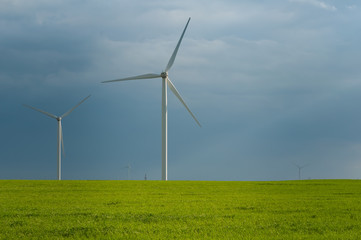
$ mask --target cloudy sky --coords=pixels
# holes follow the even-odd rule
[[[340,1],[302,0],[248,1],[184,0],[179,1],[117,0],[102,1],[84,0],[0,0],[0,179],[56,179],[57,133],[57,121],[21,105],[25,103],[57,115],[63,114],[88,95],[93,95],[63,120],[65,155],[62,166],[63,179],[127,179],[127,164],[131,165],[131,179],[161,179],[161,79],[102,84],[101,81],[154,72],[159,73],[164,70],[188,18],[192,17],[175,62],[169,73],[173,82],[202,125],[200,129],[172,92],[168,91],[169,151],[169,180],[279,180],[298,179],[297,165],[308,165],[302,169],[302,178],[361,178],[361,172],[361,56],[361,2],[354,0]]]

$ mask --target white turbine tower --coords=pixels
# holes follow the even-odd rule
[[[201,127],[200,123],[198,121],[186,104],[172,82],[171,81],[168,76],[168,72],[172,66],[174,62],[180,45],[188,25],[191,18],[189,18],[180,38],[172,55],[169,60],[167,65],[164,71],[160,74],[156,74],[152,73],[130,77],[112,80],[101,82],[104,83],[131,80],[147,79],[156,78],[162,78],[162,180],[168,180],[167,166],[168,160],[167,154],[168,156],[167,149],[168,149],[167,142],[168,142],[167,137],[167,94],[167,85],[173,93],[185,107],[197,124]]]
[[[89,95],[80,102],[78,104],[62,115],[61,116],[57,116],[47,112],[28,105],[24,104],[23,105],[34,110],[44,114],[48,116],[57,120],[58,122],[58,134],[57,153],[58,153],[57,160],[58,169],[57,170],[58,175],[58,180],[61,180],[61,151],[62,149],[64,153],[63,135],[61,122],[63,118],[67,116],[76,108],[87,99],[92,95]]]

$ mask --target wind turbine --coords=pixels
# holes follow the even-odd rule
[[[58,122],[58,134],[57,153],[58,153],[57,160],[58,169],[57,170],[58,175],[58,180],[61,180],[61,151],[62,149],[64,153],[63,135],[61,122],[63,118],[67,116],[76,108],[87,99],[92,95],[89,95],[68,111],[62,115],[61,116],[57,116],[53,114],[47,112],[25,104],[22,105],[24,106],[44,114],[48,116],[57,120]]]
[[[129,164],[124,168],[128,169],[127,172],[127,179],[130,180],[130,175],[131,165]]]
[[[191,18],[189,18],[175,49],[172,54],[165,69],[162,73],[158,74],[151,73],[130,77],[112,80],[101,82],[104,83],[131,80],[149,79],[154,78],[162,78],[162,180],[168,180],[167,166],[168,160],[168,139],[167,114],[167,85],[173,93],[179,100],[184,106],[195,121],[201,128],[201,125],[186,104],[172,82],[171,81],[168,76],[168,72],[172,66],[174,62],[180,45],[188,25]]]
[[[304,165],[300,166],[302,165],[294,164],[298,169],[299,175],[299,180],[301,180],[301,169],[302,169],[308,165],[309,164]]]

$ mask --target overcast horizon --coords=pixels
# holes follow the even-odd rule
[[[202,125],[201,129],[172,92],[168,90],[168,180],[287,180],[298,179],[298,168],[294,165],[308,165],[302,169],[302,179],[359,179],[361,175],[361,111],[357,104],[361,98],[361,70],[360,66],[361,48],[361,3],[355,0],[340,1],[300,0],[246,1],[225,0],[139,1],[109,0],[105,2],[89,1],[0,0],[0,179],[57,179],[57,121],[23,106],[27,104],[57,115],[62,115],[89,94],[93,95],[62,121],[64,137],[65,156],[62,160],[62,179],[127,179],[127,165],[131,164],[131,179],[142,180],[146,173],[148,180],[159,180],[161,176],[161,79],[129,81],[103,84],[102,81],[150,73],[159,73],[164,70],[189,17],[191,19],[169,76],[191,110]]]

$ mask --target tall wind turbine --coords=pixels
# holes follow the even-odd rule
[[[104,83],[131,80],[149,79],[154,78],[162,78],[162,180],[168,180],[167,166],[168,160],[168,155],[167,148],[168,150],[167,129],[168,131],[167,124],[167,85],[173,93],[179,100],[184,106],[195,121],[201,127],[200,123],[198,121],[186,104],[172,82],[171,81],[168,76],[168,72],[172,66],[174,62],[180,45],[188,25],[191,18],[189,18],[180,38],[173,53],[170,58],[167,65],[162,73],[158,74],[151,73],[130,77],[112,80],[101,82]]]
[[[304,165],[300,166],[302,165],[294,164],[298,169],[299,175],[299,180],[301,180],[301,169],[302,169],[308,165],[309,164]]]
[[[125,167],[127,170],[127,180],[130,180],[130,175],[131,165],[129,164]]]
[[[61,180],[61,151],[62,149],[64,153],[63,135],[61,122],[63,118],[67,116],[76,108],[81,104],[92,95],[89,95],[68,111],[62,115],[61,116],[57,116],[53,114],[47,112],[28,105],[24,104],[23,105],[34,110],[44,114],[48,116],[57,120],[58,122],[58,134],[57,153],[58,153],[57,160],[58,169],[57,170],[58,176],[57,174],[58,180]]]

